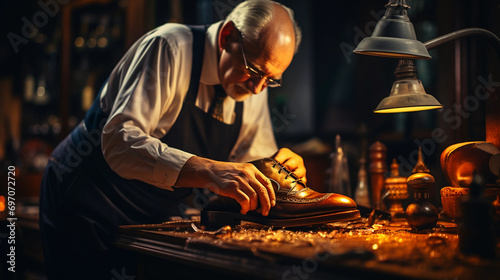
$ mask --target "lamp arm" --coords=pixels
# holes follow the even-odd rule
[[[425,42],[424,45],[428,50],[447,42],[469,36],[481,36],[491,43],[500,58],[500,39],[493,33],[485,29],[477,28],[468,28],[466,29],[461,29]],[[498,109],[500,105],[500,98],[496,97],[490,97],[486,107],[486,141],[493,144],[500,149],[500,112]]]
[[[490,42],[495,49],[500,58],[500,40],[495,34],[488,30],[480,28],[467,28],[452,32],[436,38],[430,40],[424,43],[424,46],[429,50],[440,45],[445,43],[451,41],[465,37],[472,36],[479,36],[483,37]]]

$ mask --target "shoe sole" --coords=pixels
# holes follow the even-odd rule
[[[201,225],[211,229],[216,229],[227,225],[232,226],[241,224],[241,221],[246,221],[269,226],[278,227],[296,227],[312,225],[325,223],[342,221],[359,219],[361,217],[359,210],[355,209],[356,210],[351,210],[325,214],[293,218],[280,219],[272,218],[260,217],[249,215],[244,215],[240,213],[220,211],[201,211]]]

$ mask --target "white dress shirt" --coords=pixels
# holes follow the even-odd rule
[[[185,25],[169,23],[147,33],[130,48],[112,72],[101,93],[101,109],[110,116],[103,129],[102,146],[104,156],[111,168],[121,176],[128,179],[137,179],[164,189],[172,190],[180,171],[185,163],[193,154],[169,146],[159,140],[172,128],[180,112],[189,87],[192,62],[192,46],[193,38],[190,29]],[[253,95],[244,101],[244,105],[241,130],[236,143],[227,161],[244,162],[270,156],[278,150],[273,132],[268,105],[268,94],[266,89],[257,95]],[[196,102],[196,106],[207,112],[215,93],[212,85],[220,84],[218,75],[217,40],[218,31],[222,21],[210,26],[206,34],[203,63],[199,90]],[[226,97],[224,105],[224,122],[231,124],[234,120],[235,100]]]

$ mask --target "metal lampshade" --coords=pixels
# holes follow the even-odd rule
[[[382,100],[374,111],[376,113],[388,113],[407,112],[427,110],[434,109],[438,109],[443,107],[433,96],[426,93],[420,80],[418,79],[415,67],[412,60],[400,60],[395,73],[397,79],[393,84],[390,95]]]
[[[364,38],[353,52],[360,54],[405,59],[430,59],[431,57],[423,43],[417,40],[414,28],[407,14],[407,9],[410,8],[406,4],[405,0],[390,0],[387,6],[386,12],[382,19],[376,24],[374,31],[371,37]]]

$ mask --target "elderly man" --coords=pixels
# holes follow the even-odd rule
[[[180,213],[179,204],[193,188],[205,188],[223,196],[233,198],[241,207],[241,215],[253,210],[265,217],[276,203],[276,195],[270,180],[248,161],[270,156],[304,180],[306,171],[301,157],[287,149],[278,149],[273,134],[267,102],[267,87],[280,86],[282,75],[291,62],[300,42],[300,32],[294,21],[292,11],[280,4],[265,0],[249,0],[238,5],[225,20],[204,28],[175,24],[166,24],[146,34],[131,47],[113,70],[82,123],[56,148],[46,168],[41,191],[40,221],[48,279],[111,279],[113,270],[132,273],[133,266],[126,254],[110,245],[119,225],[128,224],[158,223]]]

